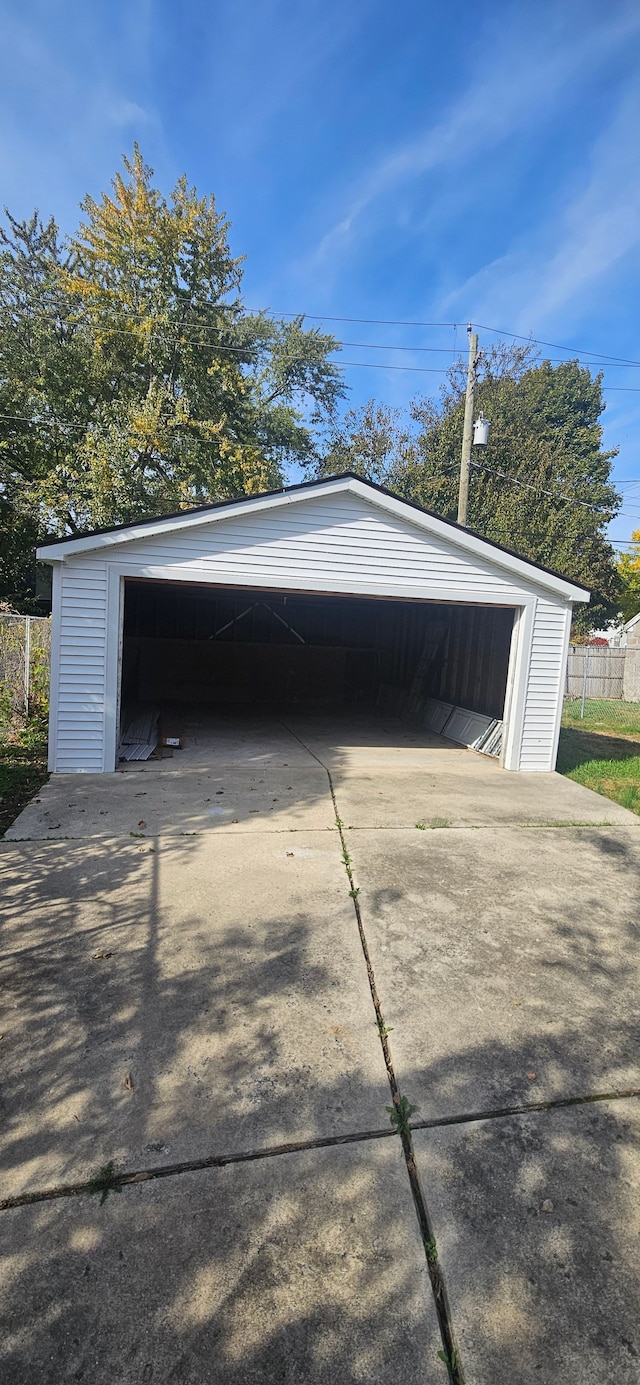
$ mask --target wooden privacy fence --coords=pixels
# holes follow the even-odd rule
[[[565,698],[583,701],[640,701],[640,648],[613,648],[584,645],[571,645],[569,651],[565,692]]]
[[[0,726],[9,724],[17,717],[28,716],[37,704],[41,709],[48,700],[51,633],[51,618],[0,612]]]

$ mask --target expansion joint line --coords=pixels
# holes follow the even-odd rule
[[[283,726],[316,761],[327,774],[342,850],[342,857],[350,887],[349,892],[353,903],[385,1065],[394,1107],[398,1116],[398,1128],[429,1274],[449,1377],[450,1385],[464,1385],[464,1379],[453,1337],[451,1318],[444,1280],[436,1248],[436,1241],[419,1175],[410,1128],[403,1111],[403,1102],[394,1069],[388,1037],[358,898],[358,892],[331,773],[328,767],[285,722]]]

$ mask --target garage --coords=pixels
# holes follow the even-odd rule
[[[111,772],[128,759],[131,743],[152,752],[154,740],[180,741],[185,720],[213,723],[230,709],[250,720],[260,711],[322,710],[325,716],[345,714],[402,716],[431,735],[497,757],[506,770],[549,770],[554,768],[573,603],[588,600],[588,593],[571,582],[357,477],[348,475],[50,542],[37,555],[53,567],[52,686],[50,720],[50,768],[57,773]]]

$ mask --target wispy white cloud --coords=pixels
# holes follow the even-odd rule
[[[233,118],[224,122],[224,140],[236,158],[246,159],[261,149],[269,149],[277,119],[290,119],[301,93],[323,80],[320,75],[342,50],[355,42],[358,31],[371,19],[379,0],[360,0],[355,4],[339,5],[333,0],[299,0],[293,5],[287,0],[253,0],[250,22],[238,22],[237,6],[232,3],[219,3],[216,20],[206,41],[206,82],[193,99],[193,107],[206,122],[211,118],[210,89],[215,88],[222,109],[233,109]],[[238,101],[238,75],[241,71],[244,100]]]
[[[121,95],[107,90],[104,94],[102,105],[104,119],[110,125],[119,128],[127,128],[131,126],[156,124],[156,118],[154,112],[145,109],[137,103]]]
[[[637,169],[637,131],[640,127],[640,92],[635,84],[623,92],[612,120],[594,142],[582,185],[552,224],[537,226],[533,232],[503,256],[486,265],[445,299],[447,308],[458,306],[476,319],[507,323],[519,332],[540,331],[570,306],[598,288],[598,281],[619,266],[629,252],[640,245],[640,182]]]
[[[440,169],[453,170],[490,151],[533,124],[551,119],[556,102],[577,77],[584,79],[593,68],[640,31],[640,11],[624,6],[608,17],[581,27],[574,22],[558,32],[546,25],[536,27],[529,17],[505,34],[482,65],[482,77],[472,83],[441,120],[371,165],[338,221],[323,236],[314,253],[315,262],[334,260],[347,250],[366,229],[366,213],[372,214],[376,204],[383,204],[383,215],[395,215],[397,195],[402,187]]]
[[[54,209],[64,226],[68,214],[74,217],[79,189],[97,191],[94,180],[107,181],[132,139],[153,135],[156,145],[161,137],[161,123],[148,90],[149,13],[147,0],[139,0],[124,12],[119,9],[108,16],[103,5],[85,6],[74,0],[68,6],[68,42],[54,10],[12,0],[3,17],[3,48],[0,54],[0,120],[6,133],[0,149],[0,178],[7,203],[20,215],[29,213],[36,199],[44,212]]]

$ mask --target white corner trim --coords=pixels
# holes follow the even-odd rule
[[[552,771],[556,769],[556,765],[562,716],[567,673],[567,668],[573,610],[569,608],[566,613],[562,655],[554,732],[550,767]]]
[[[55,773],[57,765],[59,689],[60,675],[60,639],[62,608],[62,565],[56,562],[53,567],[52,580],[51,655],[49,713],[48,752],[48,770]]]
[[[528,682],[537,601],[535,598],[521,607],[514,623],[509,661],[508,686],[510,692],[503,766],[507,770],[518,771],[520,767]]]
[[[107,572],[106,647],[105,654],[104,695],[103,772],[113,772],[116,767],[118,724],[120,649],[120,634],[123,617],[123,600],[124,582],[114,565],[108,565]]]

